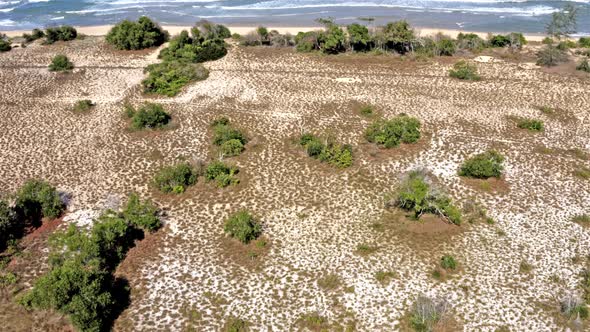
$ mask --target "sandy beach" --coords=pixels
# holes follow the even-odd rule
[[[475,33],[485,39],[489,33],[495,33],[492,31],[488,32],[459,30],[453,29],[441,29],[422,27],[416,27],[415,30],[420,36],[432,35],[441,32],[452,37],[456,37],[460,33]],[[93,36],[101,36],[106,35],[113,25],[100,25],[96,26],[76,26],[76,29],[83,34]],[[282,33],[290,33],[294,35],[301,31],[305,32],[313,30],[322,29],[321,26],[296,27],[268,26],[268,30],[276,30]],[[232,33],[247,34],[256,28],[252,26],[236,26],[228,25]],[[163,27],[173,35],[180,33],[183,30],[189,30],[191,26],[180,26],[164,25]],[[24,33],[31,32],[28,30],[15,30],[2,32],[11,37],[20,36]],[[540,41],[546,36],[539,34],[525,34],[526,39],[530,41]]]

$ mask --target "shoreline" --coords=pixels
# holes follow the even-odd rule
[[[505,32],[490,32],[472,31],[456,29],[442,29],[423,27],[413,27],[417,35],[422,36],[432,35],[441,32],[454,38],[460,33],[474,33],[485,39],[489,33],[498,34],[498,33],[505,34]],[[79,33],[91,36],[105,36],[114,25],[98,25],[94,26],[74,26]],[[281,34],[288,33],[295,35],[300,31],[305,32],[324,28],[322,26],[267,26],[268,30],[278,30]],[[171,36],[179,33],[183,30],[189,30],[193,26],[181,25],[163,25],[162,28],[168,31]],[[243,35],[255,30],[257,26],[239,26],[227,25],[231,32]],[[32,30],[13,30],[11,31],[0,31],[10,37],[18,37],[25,33],[30,33]],[[523,34],[528,41],[540,41],[547,35],[541,34]]]

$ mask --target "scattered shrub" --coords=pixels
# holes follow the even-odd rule
[[[65,209],[65,205],[59,195],[55,187],[54,187],[47,182],[38,180],[29,180],[16,192],[16,209],[20,217],[27,220],[34,219],[39,219],[43,217],[54,219],[60,216]]]
[[[372,39],[366,26],[361,25],[357,23],[354,23],[347,26],[347,31],[349,43],[351,47],[352,51],[358,51],[356,52],[367,51],[372,45]]]
[[[179,93],[182,88],[187,84],[193,81],[198,81],[206,79],[208,76],[208,70],[201,65],[175,61],[166,61],[162,63],[149,65],[146,70],[149,74],[148,78],[145,79],[141,82],[144,87],[144,92],[149,93],[153,93],[165,95],[171,97]]]
[[[133,111],[131,118],[131,127],[138,130],[146,128],[150,129],[157,128],[161,128],[168,124],[171,120],[171,116],[166,112],[164,110],[162,105],[153,103],[147,103],[140,107],[138,111]]]
[[[582,167],[584,166],[580,167],[574,171],[574,175],[580,178],[585,179],[590,179],[590,168],[584,167]]]
[[[442,256],[440,264],[443,269],[448,270],[455,270],[457,267],[457,263],[454,257],[450,255],[446,255]]]
[[[165,61],[185,61],[195,63],[199,63],[216,60],[221,58],[227,54],[227,50],[225,46],[225,42],[221,39],[205,39],[200,34],[200,30],[193,28],[192,30],[192,37],[190,37],[187,31],[183,30],[180,34],[171,40],[169,46],[160,52],[159,57]]]
[[[125,20],[112,27],[106,37],[106,41],[110,44],[121,50],[137,50],[160,46],[161,45],[168,40],[168,33],[146,16],[141,16],[136,22]]]
[[[22,229],[23,225],[19,221],[13,208],[9,206],[6,202],[0,200],[0,253],[6,248],[8,241],[20,236]]]
[[[70,26],[65,25],[60,27],[52,28],[47,28],[45,31],[45,44],[52,44],[58,41],[69,41],[73,40],[77,38],[78,34],[76,29]]]
[[[50,71],[68,71],[73,69],[74,67],[73,63],[68,60],[67,56],[63,55],[59,54],[61,55],[56,55],[52,60],[52,62],[48,67]]]
[[[472,33],[465,34],[459,33],[457,37],[457,44],[460,49],[467,49],[473,51],[479,51],[483,50],[486,46],[486,42],[480,37],[476,34]]]
[[[408,144],[417,142],[421,135],[420,130],[421,125],[418,119],[404,115],[400,115],[390,120],[376,120],[365,132],[365,136],[368,141],[372,143],[375,143],[386,148],[390,148],[398,146],[400,143],[404,143]]]
[[[300,138],[300,145],[304,146],[308,155],[309,156],[321,160],[319,161],[327,162],[339,168],[344,168],[349,167],[353,164],[352,147],[349,145],[343,145],[329,141],[325,144],[318,138],[310,134],[303,134]]]
[[[89,111],[94,105],[91,100],[78,100],[74,106],[74,111],[77,112],[83,113]]]
[[[569,40],[563,40],[558,43],[556,47],[560,50],[565,51],[571,48],[576,48],[577,46],[576,42]]]
[[[372,115],[374,112],[374,107],[371,105],[364,105],[360,110],[361,115],[368,116]]]
[[[438,38],[440,39],[436,42],[436,45],[437,55],[442,56],[450,56],[454,55],[456,51],[456,47],[454,41],[449,37]]]
[[[542,44],[547,45],[552,45],[554,43],[554,39],[550,37],[546,37],[542,40]]]
[[[156,175],[154,179],[155,184],[161,192],[169,193],[173,192],[178,194],[184,192],[187,187],[196,183],[198,175],[192,166],[187,161],[176,165],[164,167]]]
[[[410,172],[402,182],[395,204],[400,208],[414,212],[414,217],[419,219],[422,214],[427,213],[432,213],[438,215],[452,223],[458,225],[461,223],[461,211],[453,205],[449,197],[444,194],[441,190],[435,188],[431,180],[424,171],[416,170]]]
[[[474,156],[466,160],[460,168],[459,175],[464,176],[483,179],[494,177],[499,178],[502,174],[504,157],[495,150],[490,150]]]
[[[131,225],[149,232],[157,231],[162,225],[159,217],[157,208],[149,201],[141,201],[139,197],[136,193],[132,193],[129,197],[126,205],[122,213],[123,218]]]
[[[225,141],[221,146],[221,151],[224,156],[236,156],[240,154],[244,149],[244,146],[242,142],[238,139],[232,139]]]
[[[577,296],[569,294],[562,299],[560,304],[561,308],[561,312],[569,318],[572,319],[586,319],[589,317],[589,313],[587,304],[581,299]]]
[[[213,144],[219,146],[223,146],[226,142],[230,141],[235,140],[239,141],[242,145],[242,147],[247,143],[247,139],[243,133],[240,130],[232,128],[228,119],[224,117],[214,121],[212,125],[214,133]]]
[[[395,272],[387,271],[379,271],[375,273],[375,279],[379,282],[385,284],[389,282],[392,279],[396,277],[396,273]]]
[[[546,67],[556,66],[561,63],[567,61],[568,57],[566,53],[556,47],[551,45],[547,45],[537,53],[537,64],[541,66],[548,66]]]
[[[510,41],[508,37],[503,35],[494,35],[490,38],[489,42],[490,46],[494,47],[498,47],[502,48],[508,46],[510,43]]]
[[[578,41],[578,43],[579,47],[588,48],[590,48],[590,37],[580,37]]]
[[[577,215],[572,218],[572,221],[578,223],[583,224],[590,225],[590,215],[586,214],[580,214],[582,215]]]
[[[542,121],[535,119],[530,119],[524,118],[519,120],[517,124],[518,128],[525,129],[526,129],[533,132],[540,132],[544,130],[544,125]]]
[[[230,318],[222,332],[247,332],[248,330],[248,324],[245,320],[237,318]]]
[[[463,60],[461,60],[454,64],[453,68],[449,72],[449,76],[455,78],[463,80],[479,81],[482,78],[478,74],[476,66],[467,62]]]
[[[26,34],[28,33],[23,34],[22,38],[23,37],[27,43],[33,42],[34,41],[45,37],[45,33],[42,30],[38,29],[33,29],[31,34]]]
[[[420,296],[416,301],[410,316],[410,324],[416,331],[425,332],[433,331],[433,328],[447,315],[450,310],[450,305],[447,301],[443,299],[431,298],[423,296]]]
[[[585,59],[583,59],[576,67],[577,70],[582,71],[589,73],[590,73],[590,63],[587,58]]]
[[[11,50],[12,49],[11,44],[9,40],[5,35],[0,33],[0,52],[7,52]]]
[[[205,171],[205,177],[207,181],[215,181],[218,187],[225,187],[239,183],[239,179],[234,176],[239,173],[239,169],[233,166],[229,166],[224,163],[220,161],[215,161],[208,165]]]
[[[315,50],[320,50],[320,40],[323,39],[323,31],[310,31],[308,32],[299,32],[295,37],[296,50],[299,52],[311,52]]]
[[[261,234],[262,230],[261,225],[253,218],[251,214],[244,210],[242,210],[233,215],[226,220],[224,227],[224,232],[230,236],[237,239],[243,243],[246,244],[255,239]]]

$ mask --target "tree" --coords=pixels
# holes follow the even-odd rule
[[[251,214],[244,210],[242,210],[228,218],[225,223],[224,228],[224,232],[230,236],[236,238],[243,243],[246,244],[255,239],[259,236],[262,230],[260,224],[256,221],[254,219]]]
[[[145,16],[141,16],[137,22],[126,20],[123,21],[114,26],[109,32],[106,37],[106,41],[114,46],[118,49],[125,50],[138,50],[158,46],[167,41],[169,36],[167,31],[163,30],[161,27]]]
[[[322,52],[329,54],[336,54],[341,52],[345,50],[345,35],[343,30],[338,26],[332,23],[327,25],[326,31],[323,37],[323,43],[321,44],[321,48]]]
[[[541,50],[537,52],[537,64],[541,66],[545,66],[550,67],[559,65],[559,64],[567,61],[568,57],[566,53],[562,50],[553,45],[545,45]]]
[[[382,33],[384,41],[386,44],[387,48],[392,49],[401,54],[405,54],[409,51],[413,51],[413,42],[415,38],[414,32],[411,28],[408,22],[404,20],[393,22],[388,23],[383,29]]]
[[[136,129],[153,128],[161,128],[168,124],[171,120],[171,116],[166,112],[161,104],[147,103],[140,107],[138,111],[133,113],[132,118],[132,128]]]
[[[558,39],[568,38],[573,34],[577,32],[577,20],[578,8],[571,4],[566,4],[561,10],[552,14],[551,21],[547,24],[546,28],[547,34],[548,34]]]
[[[371,38],[368,31],[367,27],[364,26],[357,23],[352,24],[347,26],[347,32],[349,37],[349,41],[352,51],[363,51],[368,49],[371,42]]]
[[[22,233],[22,223],[19,223],[14,209],[9,206],[5,201],[0,201],[0,252],[4,250],[8,241],[9,240],[20,236],[20,233]]]

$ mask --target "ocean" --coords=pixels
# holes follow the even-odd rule
[[[557,11],[570,1],[579,7],[578,30],[581,35],[590,35],[590,0],[565,1],[559,0],[395,0],[203,0],[199,1],[177,0],[160,1],[156,0],[0,0],[0,31],[40,28],[65,24],[85,26],[113,24],[123,19],[135,19],[142,15],[150,16],[163,25],[190,25],[198,20],[205,19],[220,23],[247,26],[251,25],[284,26],[306,26],[315,25],[314,19],[331,17],[339,24],[346,24],[357,21],[359,17],[374,17],[377,24],[393,20],[406,19],[415,26],[434,28],[461,29],[468,31],[478,31],[542,33],[553,12]]]

